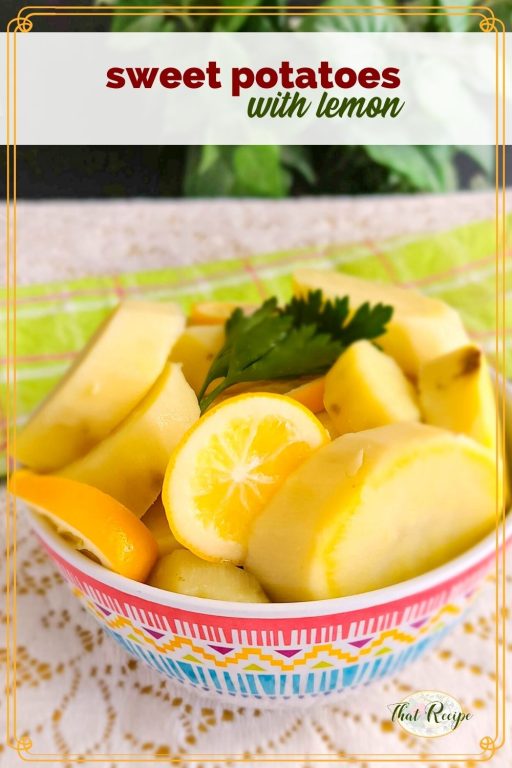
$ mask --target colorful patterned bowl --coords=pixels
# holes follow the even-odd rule
[[[459,557],[426,574],[391,587],[352,597],[302,603],[278,604],[241,604],[194,598],[167,592],[132,581],[108,571],[72,549],[38,516],[31,514],[32,526],[80,601],[112,637],[131,654],[190,689],[244,704],[260,706],[299,705],[332,698],[345,691],[395,673],[440,641],[460,619],[495,560],[495,532]],[[512,541],[512,521],[509,515],[507,539]]]

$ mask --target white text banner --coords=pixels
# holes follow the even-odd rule
[[[295,144],[441,144],[474,145],[495,143],[496,65],[497,35],[480,33],[115,33],[33,33],[17,35],[16,95],[18,145]]]

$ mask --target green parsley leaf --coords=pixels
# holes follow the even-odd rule
[[[349,296],[326,301],[323,298],[321,290],[310,291],[306,299],[299,297],[293,297],[289,303],[282,311],[292,316],[295,328],[305,324],[314,324],[321,330],[335,337],[339,334],[340,328],[344,325],[349,313]]]
[[[372,307],[369,303],[362,304],[348,321],[350,313],[349,296],[324,301],[322,291],[311,291],[306,297],[295,297],[281,309],[275,297],[268,299],[252,314],[248,316],[239,308],[234,311],[226,323],[226,337],[224,345],[212,363],[199,394],[201,412],[205,411],[221,392],[237,383],[271,379],[294,378],[309,375],[319,375],[327,371],[347,346],[361,339],[373,340],[383,334],[393,312],[392,307],[380,303]],[[206,394],[211,383],[219,378],[221,382]]]
[[[347,346],[354,342],[364,338],[370,340],[377,338],[383,333],[387,324],[391,318],[393,313],[393,307],[379,303],[373,307],[367,302],[359,307],[349,322],[342,330],[344,344]]]

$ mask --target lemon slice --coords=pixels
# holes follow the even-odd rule
[[[51,475],[40,475],[22,470],[11,476],[10,491],[51,522],[57,530],[74,548],[85,551],[107,568],[129,578],[144,582],[155,562],[158,554],[157,544],[152,534],[134,514],[114,498],[89,485],[65,478]]]
[[[304,406],[288,397],[267,393],[253,393],[231,398],[206,413],[186,434],[172,455],[163,484],[162,499],[171,528],[178,541],[197,555],[213,562],[225,560],[241,565],[244,561],[251,523],[290,473],[316,449],[329,441],[328,433],[312,413]]]

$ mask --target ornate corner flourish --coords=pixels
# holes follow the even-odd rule
[[[485,760],[490,760],[496,752],[498,748],[498,746],[495,739],[489,736],[485,736],[480,740],[479,745],[483,751]]]
[[[33,22],[29,15],[24,15],[25,12],[33,10],[30,6],[20,8],[16,17],[9,22],[8,29],[13,32],[18,33],[26,33],[30,32],[33,28]]]
[[[498,31],[496,25],[497,20],[493,12],[489,8],[490,16],[484,16],[479,23],[479,27],[482,32],[489,32]]]
[[[18,756],[25,761],[31,757],[30,752],[33,745],[32,741],[29,736],[22,736],[21,738],[16,738],[14,742],[9,745],[13,750],[17,752]]]
[[[485,12],[485,16],[481,13],[481,20],[479,23],[479,27],[482,32],[506,32],[506,26],[502,19],[498,18],[494,13],[493,9],[487,6],[478,6],[479,10]]]

